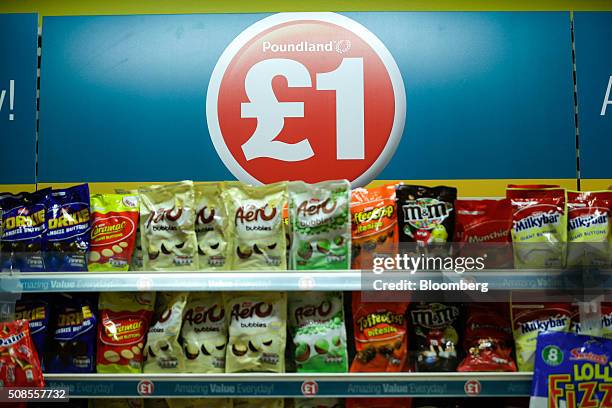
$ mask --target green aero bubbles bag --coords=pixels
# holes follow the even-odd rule
[[[311,184],[300,182],[292,182],[289,186],[289,218],[292,224],[292,246],[291,251],[292,269],[300,270],[317,269],[342,270],[350,268],[351,229],[350,209],[350,183],[346,180],[337,180]]]
[[[347,372],[348,364],[345,323],[343,308],[343,297],[342,292],[297,292],[289,294],[289,321],[294,344],[294,355],[297,372],[306,372],[323,373],[327,372],[342,373]]]

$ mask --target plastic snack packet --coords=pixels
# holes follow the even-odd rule
[[[336,398],[295,398],[294,401],[294,407],[297,408],[343,408],[344,404],[343,400]]]
[[[229,241],[231,246],[232,270],[286,270],[286,239],[282,216],[282,212],[287,200],[287,190],[286,183],[278,183],[256,187],[235,183],[229,184],[222,194],[226,207],[226,211],[229,219]]]
[[[47,196],[46,203],[46,216],[47,230],[43,240],[43,248],[45,255],[47,271],[87,271],[87,255],[90,245],[90,200],[88,184],[83,184],[64,189],[51,191]]]
[[[354,295],[352,301],[356,355],[350,368],[350,372],[400,372],[404,370],[407,360],[408,347],[407,330],[405,315],[408,304],[400,302],[392,303],[361,302],[358,295]]]
[[[550,332],[540,334],[537,339],[537,348],[535,352],[535,365],[530,402],[530,408],[564,407],[568,408],[587,407],[612,408],[612,382],[610,377],[612,368],[612,340],[569,333]]]
[[[560,188],[533,189],[523,188],[508,188],[507,196],[511,201],[513,209],[513,220],[512,239],[514,248],[514,263],[516,268],[565,267],[566,255],[567,229],[566,196],[565,190]]]
[[[289,209],[292,226],[292,247],[291,252],[292,268],[298,270],[320,269],[341,270],[350,269],[350,251],[351,243],[349,202],[350,204],[350,183],[346,180],[336,180],[312,184],[301,182],[293,182],[289,184]]]
[[[0,386],[5,387],[44,387],[45,384],[39,360],[30,335],[29,324],[27,320],[18,320],[11,322],[0,322]]]
[[[568,267],[583,266],[594,266],[605,267],[610,263],[612,244],[612,202],[599,192],[580,192],[568,191],[568,256],[567,263]]]
[[[30,296],[32,297],[23,298],[15,304],[15,320],[26,319],[29,323],[29,328],[31,337],[36,349],[39,360],[42,366],[43,360],[43,354],[45,347],[49,325],[49,303],[38,297]]]
[[[352,191],[351,198],[352,244],[352,269],[370,269],[373,265],[372,258],[377,250],[395,252],[398,240],[398,229],[396,205],[396,187],[393,183],[372,189],[357,188]]]
[[[294,349],[294,356],[298,372],[311,372],[315,373],[334,372],[348,372],[348,362],[343,305],[343,292],[300,292],[289,294],[289,315],[290,327],[293,337]]]
[[[169,408],[232,408],[233,406],[232,399],[228,398],[173,398],[171,399],[166,399]]]
[[[149,327],[144,354],[144,373],[176,373],[185,371],[185,358],[179,341],[183,314],[187,301],[188,294],[185,292],[160,292],[157,295],[153,318]]]
[[[190,292],[183,316],[183,323],[181,333],[181,342],[185,357],[186,373],[225,373],[225,365],[228,325],[228,317],[224,307],[222,296],[220,292]]]
[[[139,190],[140,198],[140,216],[141,236],[143,252],[144,269],[155,271],[189,271],[198,270],[197,245],[197,240],[194,227],[195,223],[195,208],[193,184],[190,180],[162,186],[157,186]]]
[[[93,271],[127,271],[131,262],[135,243],[137,227],[139,220],[139,205],[137,196],[114,194],[96,194],[91,196],[92,226],[88,270]]]
[[[238,293],[224,292],[223,297],[226,311],[230,314],[229,331],[229,338],[226,356],[226,372],[230,373],[241,372],[273,372],[282,373],[285,369],[285,359],[287,298],[286,293],[261,292],[252,292]]]
[[[539,304],[513,303],[511,307],[513,329],[513,333],[515,341],[517,362],[519,371],[532,371],[534,366],[535,353],[536,349],[536,339],[540,333],[552,331],[557,332],[568,332],[571,327],[571,317],[572,313],[570,304],[560,303],[541,303]]]
[[[198,263],[201,270],[223,270],[228,269],[229,265],[228,258],[230,246],[227,241],[227,216],[225,212],[225,207],[221,198],[221,185],[217,183],[196,183],[194,186],[196,211],[195,224],[195,230],[198,242]]]
[[[236,408],[284,408],[284,399],[280,398],[235,398],[233,401],[233,407]]]
[[[142,353],[144,348],[145,337],[147,333],[155,304],[155,292],[121,292],[117,293],[101,293],[99,299],[98,343],[97,352],[97,373],[141,373],[143,365]]]

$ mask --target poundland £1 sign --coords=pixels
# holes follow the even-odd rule
[[[44,17],[38,169],[40,182],[168,181],[180,179],[225,180],[233,177],[256,184],[298,178],[309,182],[343,177],[360,186],[376,179],[574,178],[576,173],[571,38],[568,13],[454,13],[358,12],[354,13],[314,13]]]
[[[365,27],[351,19],[335,13],[281,13],[262,19],[245,30],[225,49],[213,71],[208,89],[206,110],[210,135],[218,154],[234,176],[243,181],[260,184],[278,181],[279,174],[288,179],[305,179],[309,181],[346,178],[358,185],[366,184],[377,176],[394,154],[404,129],[406,101],[401,73],[393,57],[383,43]]]

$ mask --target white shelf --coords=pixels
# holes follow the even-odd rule
[[[468,395],[491,396],[528,396],[530,392],[532,373],[366,373],[334,374],[269,374],[255,373],[210,375],[204,374],[46,374],[47,388],[67,388],[71,397],[83,398],[98,397],[138,397],[145,396],[170,398],[175,397],[326,397],[398,397],[402,396],[425,397],[460,397]],[[154,390],[152,394],[146,393],[150,389]],[[314,389],[317,393],[312,395]]]

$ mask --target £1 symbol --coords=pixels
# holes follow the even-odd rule
[[[154,389],[154,383],[148,380],[143,380],[138,383],[137,387],[137,391],[139,395],[145,396],[149,395],[153,395]]]
[[[262,184],[285,180],[301,180],[311,183],[329,179],[347,179],[355,186],[364,185],[376,177],[393,155],[402,135],[405,121],[405,91],[399,68],[382,42],[366,28],[348,17],[333,13],[280,13],[265,18],[248,27],[231,42],[220,57],[211,76],[206,97],[206,116],[211,139],[219,157],[237,179],[252,184]]]

